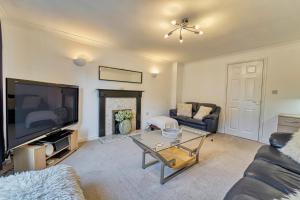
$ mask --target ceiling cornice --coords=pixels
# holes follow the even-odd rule
[[[16,25],[21,26],[37,29],[43,31],[54,34],[61,37],[62,38],[66,39],[83,44],[96,47],[105,47],[107,48],[111,46],[110,44],[100,41],[81,35],[72,33],[62,30],[51,27],[46,26],[29,22],[24,20],[14,19],[15,18],[6,17],[4,20],[10,23],[12,23]]]
[[[287,41],[278,43],[274,43],[270,45],[265,45],[260,47],[248,49],[241,51],[237,51],[225,54],[222,54],[210,57],[204,59],[192,60],[183,63],[185,63],[185,64],[189,63],[202,62],[208,61],[214,59],[222,59],[228,57],[234,57],[234,56],[250,54],[254,52],[265,51],[272,50],[270,49],[282,48],[286,47],[287,48],[293,46],[300,46],[300,40],[289,40],[291,41]]]
[[[50,27],[45,26],[38,24],[33,23],[23,20],[15,19],[7,16],[4,9],[2,9],[4,14],[2,18],[4,22],[8,22],[10,24],[27,28],[30,28],[42,31],[53,35],[60,38],[69,40],[74,42],[93,47],[101,49],[102,48],[104,48],[112,50],[116,50],[125,51],[131,53],[148,61],[154,63],[159,63],[164,64],[173,62],[173,61],[165,59],[157,60],[154,61],[152,58],[146,55],[143,55],[138,52],[136,52],[129,50],[122,49],[117,47],[113,47],[112,45],[84,36],[57,29]],[[0,4],[0,8],[1,10],[1,6]]]

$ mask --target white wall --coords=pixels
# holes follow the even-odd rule
[[[178,83],[177,79],[178,71],[177,66],[177,62],[174,62],[172,65],[172,70],[171,74],[172,72],[171,83],[171,89],[170,87],[171,93],[171,100],[170,104],[172,108],[176,107],[177,97],[177,83]]]
[[[300,114],[300,43],[298,42],[288,44],[258,49],[246,52],[229,55],[196,62],[186,63],[184,69],[182,101],[194,101],[214,103],[221,106],[222,110],[219,128],[219,132],[224,132],[224,114],[226,99],[226,73],[227,65],[231,63],[245,61],[260,59],[266,59],[266,81],[264,84],[265,88],[264,106],[262,112],[262,131],[260,138],[262,142],[267,142],[269,137],[272,132],[276,131],[277,125],[277,115],[281,113]],[[278,95],[274,95],[270,92],[273,90],[278,90]]]
[[[3,39],[4,76],[9,77],[67,84],[75,84],[80,86],[80,119],[79,128],[83,138],[92,139],[97,137],[98,131],[98,105],[97,88],[121,89],[144,90],[142,113],[142,121],[149,116],[161,114],[167,114],[171,104],[172,80],[172,69],[171,64],[161,64],[153,62],[129,52],[118,50],[112,50],[108,48],[99,48],[68,40],[53,33],[8,21],[2,19]],[[224,114],[226,91],[226,67],[229,63],[267,58],[267,74],[265,102],[263,113],[263,133],[261,137],[262,141],[266,141],[271,133],[276,130],[277,114],[282,112],[287,113],[300,114],[300,43],[295,43],[282,46],[277,46],[240,53],[196,62],[186,63],[182,71],[177,69],[176,79],[182,75],[182,101],[190,101],[211,102],[220,105],[222,109],[219,131],[224,132]],[[98,65],[110,66],[144,71],[144,81],[142,85],[136,84],[98,81]],[[77,67],[72,63],[72,59],[79,55],[85,55],[90,61],[84,68]],[[159,69],[160,73],[156,78],[151,77],[150,72],[154,66]],[[178,100],[180,83],[176,82],[175,96]],[[278,95],[270,94],[273,89],[280,91]]]
[[[171,64],[161,64],[152,62],[129,52],[96,47],[86,45],[63,38],[57,34],[48,32],[31,26],[23,25],[2,19],[3,39],[4,76],[7,77],[49,82],[69,84],[74,84],[80,86],[80,121],[78,125],[81,133],[81,137],[88,139],[93,139],[97,137],[98,133],[98,94],[96,89],[100,88],[113,89],[144,90],[142,101],[142,122],[146,118],[150,116],[162,114],[167,114],[170,107],[170,88]],[[100,65],[130,69],[144,72],[143,84],[134,84],[102,81],[98,80],[98,66]],[[84,67],[77,67],[72,62],[72,58],[82,54],[91,61]],[[155,78],[151,77],[150,70],[155,66],[161,73]]]
[[[184,67],[183,63],[175,62],[172,65],[172,71],[171,88],[171,108],[176,108],[177,103],[178,103],[182,102],[181,98],[182,96],[182,90],[183,72],[183,67]]]
[[[177,103],[183,102],[181,98],[182,96],[182,91],[183,73],[183,69],[184,65],[183,63],[175,62],[172,65],[172,69],[171,90],[171,108],[176,108]]]

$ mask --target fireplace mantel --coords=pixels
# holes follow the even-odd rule
[[[98,89],[99,95],[99,137],[101,137],[105,136],[105,127],[106,103],[106,98],[136,98],[136,129],[140,129],[141,123],[141,100],[143,91],[129,90],[120,90],[102,89]]]
[[[142,93],[145,91],[128,90],[119,90],[103,89],[98,89],[99,93],[99,97],[111,97],[122,98],[131,97],[129,98],[136,97],[142,97]]]

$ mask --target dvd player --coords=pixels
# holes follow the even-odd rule
[[[67,130],[62,130],[52,134],[40,140],[39,142],[45,143],[49,145],[50,143],[53,147],[55,152],[59,151],[69,146],[69,137],[68,137],[72,132],[72,130],[65,129]]]

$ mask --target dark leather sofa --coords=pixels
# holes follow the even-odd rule
[[[286,195],[293,193],[300,188],[300,164],[296,162],[287,156],[281,153],[278,149],[283,147],[291,138],[292,134],[284,133],[274,133],[270,138],[270,146],[268,145],[262,146],[258,151],[256,155],[254,160],[246,170],[243,178],[238,181],[230,190],[225,196],[224,200],[267,200],[280,199]]]
[[[196,114],[200,107],[201,106],[211,107],[213,109],[212,110],[209,115],[205,116],[202,120],[195,119],[191,117],[179,116],[177,116],[177,109],[171,109],[169,113],[170,117],[175,119],[178,121],[179,125],[183,125],[187,126],[206,131],[213,133],[216,133],[218,128],[219,117],[221,109],[220,107],[214,104],[205,103],[189,102],[185,102],[188,104],[192,104],[192,117]]]

